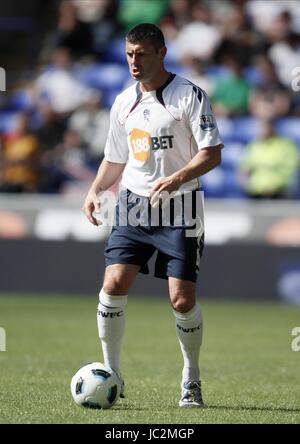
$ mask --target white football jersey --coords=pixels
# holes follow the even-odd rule
[[[156,181],[162,177],[166,177],[185,167],[200,149],[222,144],[217,126],[209,100],[205,92],[194,84],[179,76],[172,73],[166,83],[160,89],[147,92],[140,92],[139,82],[128,88],[117,96],[111,110],[110,123],[110,128],[105,148],[105,159],[110,162],[121,163],[126,163],[121,182],[122,186],[141,196],[148,196],[151,189]],[[198,189],[200,185],[199,180],[195,178],[181,186],[180,191],[188,191]]]

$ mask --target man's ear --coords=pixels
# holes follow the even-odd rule
[[[167,49],[165,46],[159,49],[159,54],[162,60],[164,59],[167,53]]]

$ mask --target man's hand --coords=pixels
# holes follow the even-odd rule
[[[88,220],[94,225],[98,226],[98,225],[102,223],[94,217],[93,214],[94,212],[99,213],[100,213],[100,201],[97,195],[94,191],[90,191],[87,196],[83,206],[82,210],[85,214]]]
[[[93,216],[93,213],[100,213],[100,200],[98,196],[99,192],[107,190],[117,181],[125,167],[126,164],[113,163],[108,161],[104,159],[101,164],[98,170],[97,175],[88,193],[83,206],[82,210],[85,214],[88,220],[94,225],[100,225],[101,221]]]
[[[158,204],[161,197],[163,201],[165,199],[168,197],[172,197],[171,194],[177,191],[181,184],[179,177],[176,173],[172,175],[164,178],[162,178],[156,181],[150,192],[150,202],[151,206],[155,208]]]
[[[156,207],[158,204],[161,196],[163,202],[166,197],[172,197],[171,193],[175,192],[185,183],[208,172],[220,164],[221,160],[221,150],[224,144],[220,144],[213,147],[202,148],[191,160],[186,166],[172,175],[158,180],[150,191],[150,203],[152,207]],[[167,196],[163,196],[164,192],[170,193]]]

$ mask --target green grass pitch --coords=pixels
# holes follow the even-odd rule
[[[203,393],[207,408],[203,409],[183,410],[178,407],[180,391],[181,357],[175,333],[174,321],[167,297],[163,299],[130,299],[127,308],[127,326],[122,355],[123,373],[126,383],[126,398],[120,401],[110,410],[89,410],[76,406],[71,397],[69,386],[71,378],[77,369],[88,362],[102,360],[97,334],[96,319],[97,297],[24,297],[1,295],[0,300],[0,326],[6,330],[6,352],[0,352],[1,383],[0,400],[0,423],[54,423],[157,424],[242,423],[300,423],[300,353],[291,350],[291,331],[296,326],[300,326],[300,308],[276,303],[204,302],[202,307],[204,319],[204,341],[201,353]]]

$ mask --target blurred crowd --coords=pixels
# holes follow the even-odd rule
[[[233,129],[229,135],[224,134],[228,163],[231,155],[231,169],[215,172],[215,179],[203,182],[208,188],[226,173],[231,184],[233,174],[240,191],[232,196],[267,197],[272,198],[299,197],[299,159],[300,127],[297,123],[300,115],[300,0],[201,0],[65,0],[56,2],[56,26],[45,33],[38,59],[30,74],[19,78],[9,89],[0,103],[0,192],[78,193],[85,190],[93,178],[102,158],[109,125],[109,109],[116,94],[131,83],[126,65],[123,40],[127,31],[137,23],[150,22],[158,24],[164,33],[168,47],[167,66],[169,70],[184,76],[206,90],[210,97],[222,131],[230,125]],[[288,129],[281,135],[279,123],[287,120],[294,129],[290,138]],[[236,137],[241,131],[242,118],[249,137]],[[222,190],[210,193],[214,197],[223,196]],[[257,129],[251,134],[247,122]],[[224,181],[218,181],[220,188],[226,186]]]

